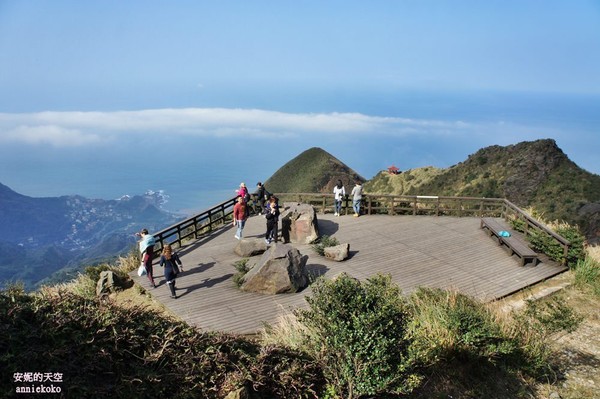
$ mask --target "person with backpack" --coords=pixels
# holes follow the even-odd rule
[[[254,193],[255,197],[255,203],[259,209],[255,209],[257,214],[261,214],[265,213],[265,205],[266,203],[269,199],[271,195],[266,189],[264,185],[260,182],[258,182],[256,192]]]

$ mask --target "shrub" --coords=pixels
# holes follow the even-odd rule
[[[578,261],[574,271],[575,275],[575,285],[582,290],[589,290],[596,296],[600,296],[600,263],[588,255],[584,260],[580,260]]]
[[[336,238],[325,235],[322,235],[316,243],[312,245],[313,250],[319,254],[319,255],[324,256],[324,252],[325,248],[335,246],[340,244]]]
[[[529,213],[535,218],[541,221],[562,237],[570,241],[570,247],[565,258],[564,250],[557,240],[548,234],[536,229],[530,229],[527,238],[531,243],[535,250],[544,253],[554,260],[561,263],[565,261],[567,265],[573,266],[577,264],[578,260],[585,258],[585,252],[584,248],[585,238],[580,232],[578,226],[572,226],[565,222],[554,221],[549,223],[543,220],[543,216],[532,209],[528,209]],[[520,219],[511,219],[511,225],[516,230],[525,233],[526,226],[526,222]]]
[[[419,364],[426,366],[442,361],[448,361],[458,358],[462,360],[482,360],[494,362],[514,352],[516,348],[512,341],[504,335],[501,326],[496,321],[494,316],[482,302],[454,291],[447,291],[439,289],[419,288],[409,299],[412,310],[412,315],[408,330],[408,335],[412,341],[411,346],[411,358]]]
[[[233,281],[236,286],[239,287],[243,284],[245,275],[250,269],[247,264],[248,264],[249,258],[244,258],[232,264],[237,271],[235,275],[233,277]]]
[[[556,225],[553,229],[559,235],[570,241],[570,246],[565,259],[563,247],[551,236],[543,232],[536,230],[532,230],[528,238],[535,249],[544,253],[557,262],[561,262],[566,261],[566,265],[575,266],[580,259],[584,259],[585,255],[584,247],[585,237],[581,234],[576,226],[571,226],[565,223],[561,223]]]
[[[248,385],[262,397],[316,398],[315,390],[322,390],[323,378],[315,362],[296,351],[259,346],[254,341],[225,334],[201,332],[183,323],[139,306],[121,307],[111,301],[90,300],[63,290],[26,294],[21,287],[16,286],[0,292],[0,362],[4,369],[16,372],[61,372],[65,377],[60,385],[64,397],[85,398],[223,398],[227,393],[241,385]],[[1,378],[0,383],[0,397],[14,397],[15,385],[12,378]]]
[[[389,393],[410,392],[418,383],[419,379],[411,374],[407,356],[408,345],[404,337],[408,314],[405,302],[398,287],[391,283],[391,277],[378,275],[369,279],[364,283],[343,273],[334,280],[320,279],[313,285],[313,295],[306,298],[310,308],[296,311],[298,319],[308,330],[305,345],[308,351],[318,360],[329,383],[328,396],[337,396],[347,398],[354,398],[363,395],[376,395],[385,392]]]

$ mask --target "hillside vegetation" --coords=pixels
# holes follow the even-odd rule
[[[40,386],[39,382],[19,383],[13,375],[31,371],[61,373],[61,381],[54,383],[65,397],[92,398],[223,398],[230,392],[241,389],[254,399],[277,398],[425,398],[438,397],[503,399],[533,397],[537,381],[555,381],[560,364],[554,362],[550,345],[558,333],[576,329],[582,319],[559,296],[544,304],[537,303],[510,314],[498,313],[496,308],[452,291],[422,289],[404,297],[389,276],[376,275],[362,282],[344,273],[334,280],[318,279],[314,284],[308,308],[294,313],[275,326],[267,326],[261,336],[255,339],[218,333],[206,333],[190,327],[155,306],[128,303],[118,299],[120,294],[95,298],[94,285],[100,270],[113,270],[121,287],[128,287],[127,272],[137,266],[137,257],[133,254],[116,265],[90,268],[74,282],[28,294],[16,286],[0,292],[0,361],[12,377],[0,379],[0,396],[12,397],[18,389]],[[141,299],[146,296],[142,288],[133,288]]]
[[[376,274],[361,281],[343,272],[333,280],[320,278],[313,282],[307,308],[282,316],[279,324],[266,326],[257,338],[205,332],[191,327],[162,309],[143,288],[133,285],[127,274],[140,264],[136,252],[111,264],[87,268],[75,281],[27,293],[17,285],[0,291],[0,362],[7,375],[0,380],[0,397],[30,397],[16,392],[44,385],[38,380],[28,380],[27,373],[60,373],[60,381],[53,383],[63,397],[96,398],[225,398],[232,390],[249,399],[286,398],[363,399],[369,398],[408,399],[443,398],[467,399],[478,398],[500,399],[556,397],[585,399],[598,398],[597,356],[598,307],[600,303],[600,263],[592,255],[580,260],[568,274],[573,284],[567,293],[525,303],[523,308],[506,309],[498,304],[486,304],[451,290],[423,288],[404,296],[389,276]],[[597,177],[580,170],[552,145],[550,140],[513,146],[484,148],[464,162],[446,170],[429,167],[410,170],[396,176],[381,173],[366,185],[372,192],[402,194],[481,195],[479,190],[489,189],[490,196],[506,197],[523,206],[534,203],[537,193],[553,187],[550,181],[579,196],[580,209],[592,205],[597,191]],[[290,176],[281,175],[268,184],[271,191],[324,191],[340,177],[345,183],[360,176],[320,149],[309,150],[287,165]],[[107,296],[96,297],[95,286],[101,271],[113,271],[121,291]],[[567,337],[576,341],[581,331],[591,331],[581,342],[589,345],[574,352],[571,346],[559,346],[559,339]],[[585,374],[571,378],[585,362]],[[581,315],[569,305],[578,303]],[[135,301],[124,301],[127,292]],[[528,189],[532,199],[522,194]],[[334,173],[319,177],[326,170]]]
[[[334,186],[339,178],[347,186],[352,186],[356,179],[364,183],[365,179],[332,155],[320,148],[314,147],[305,151],[278,169],[265,183],[270,192],[279,193],[304,192],[310,193],[313,192],[328,193],[332,192]]]
[[[475,197],[506,198],[522,208],[533,207],[548,220],[562,220],[580,227],[590,242],[598,242],[600,231],[600,176],[588,172],[580,168],[565,155],[554,140],[548,139],[505,146],[493,146],[481,149],[464,161],[447,169],[425,168],[410,170],[395,176],[382,171],[365,185],[365,191],[383,194],[470,196]]]

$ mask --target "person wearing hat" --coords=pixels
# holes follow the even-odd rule
[[[244,182],[241,182],[238,190],[236,190],[238,196],[242,198],[243,199],[245,203],[247,203],[249,198],[249,193]]]
[[[154,236],[148,234],[148,230],[144,228],[138,234],[141,238],[139,244],[139,248],[143,264],[150,283],[153,288],[157,288],[153,278],[153,268],[152,263],[154,256],[154,250],[155,240]]]

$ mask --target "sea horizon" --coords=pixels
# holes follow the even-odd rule
[[[308,133],[293,125],[284,132],[280,126],[262,133],[254,131],[265,127],[240,126],[212,135],[181,134],[176,122],[172,128],[173,134],[154,134],[150,130],[145,141],[136,136],[88,146],[54,146],[43,142],[27,146],[21,143],[5,142],[0,149],[0,182],[18,193],[33,197],[55,197],[73,195],[109,200],[126,195],[142,195],[148,190],[162,190],[170,197],[164,208],[171,212],[188,215],[204,210],[234,196],[236,188],[244,181],[250,188],[266,180],[287,162],[311,147],[321,147],[368,180],[392,164],[404,170],[428,166],[446,168],[465,160],[479,149],[492,145],[508,145],[541,139],[554,139],[570,159],[585,170],[596,174],[600,173],[600,162],[596,153],[600,145],[598,130],[600,123],[600,96],[546,93],[394,91],[353,91],[346,97],[323,92],[307,93],[318,101],[299,104],[283,100],[283,93],[270,93],[270,102],[258,104],[264,115],[258,123],[268,125],[268,118],[344,117],[370,119],[381,125],[363,133],[341,131],[331,134],[319,133],[319,125]],[[219,112],[256,111],[243,97],[237,97],[237,103],[217,102]],[[206,113],[216,108],[201,108]],[[15,114],[0,114],[5,118]],[[390,119],[395,125],[386,125]]]

